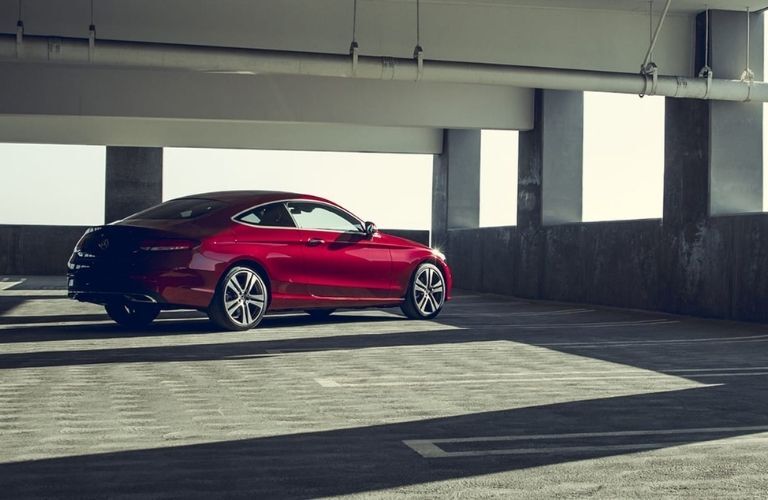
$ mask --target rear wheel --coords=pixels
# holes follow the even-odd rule
[[[257,271],[248,267],[238,266],[228,271],[220,281],[208,312],[211,320],[220,327],[228,330],[239,331],[247,330],[255,327],[261,322],[268,304],[268,292],[263,278]]]
[[[324,319],[329,317],[336,309],[310,309],[305,311],[308,314],[314,319]]]
[[[105,304],[105,309],[110,318],[120,325],[125,327],[136,328],[147,326],[158,316],[160,309],[156,304],[146,303],[125,302],[122,301]]]
[[[401,305],[401,309],[408,318],[415,319],[432,319],[440,313],[445,301],[445,280],[442,271],[433,264],[423,262],[414,273],[403,304]]]

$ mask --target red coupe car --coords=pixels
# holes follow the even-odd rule
[[[215,323],[226,330],[245,330],[257,326],[267,311],[303,310],[314,316],[325,317],[338,308],[386,307],[399,306],[409,319],[431,319],[439,314],[451,291],[451,273],[441,252],[408,240],[379,232],[373,223],[365,222],[336,204],[318,197],[285,192],[234,191],[201,194],[168,201],[114,223],[88,229],[76,246],[68,264],[68,293],[70,298],[104,305],[109,316],[120,324],[136,328],[151,323],[162,309],[198,309],[206,312]]]

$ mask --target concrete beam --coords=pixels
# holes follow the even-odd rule
[[[242,75],[180,72],[167,70],[105,69],[48,64],[28,64],[0,63],[2,78],[0,97],[0,115],[37,115],[138,118],[254,122],[319,123],[351,124],[382,127],[464,128],[525,129],[532,127],[532,91],[520,88],[442,83],[399,82],[277,75]]]
[[[442,152],[443,129],[384,127],[323,123],[256,122],[228,120],[185,120],[154,118],[139,118],[80,116],[0,115],[0,142],[59,144],[173,147],[193,147],[366,152],[435,154]]]
[[[162,202],[162,171],[163,153],[162,148],[108,146],[106,153],[105,223],[109,223],[126,217],[134,213]]]

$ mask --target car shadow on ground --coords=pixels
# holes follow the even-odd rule
[[[9,325],[0,329],[0,344],[5,343],[120,338],[172,336],[207,333],[227,335],[229,333],[212,323],[203,312],[183,310],[185,311],[163,311],[156,321],[146,327],[133,329],[120,326],[115,323],[105,314],[81,314],[38,316],[0,316],[0,325]],[[263,331],[275,328],[344,324],[367,322],[395,322],[405,318],[395,315],[373,315],[367,312],[347,312],[318,319],[303,313],[269,315],[265,317],[259,327],[249,332],[256,337]]]

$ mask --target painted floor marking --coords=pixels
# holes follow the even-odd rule
[[[595,310],[589,309],[561,309],[563,310],[545,311],[534,311],[501,313],[495,312],[497,313],[472,313],[472,318],[483,317],[526,317],[549,316],[557,316],[577,314],[595,312]],[[457,314],[453,314],[446,312],[440,315],[441,320],[447,317],[454,317],[463,318],[467,315],[463,313]]]
[[[714,342],[718,343],[727,342],[738,342],[761,341],[768,340],[768,335],[751,335],[753,336],[729,337],[719,337],[686,339],[669,339],[647,340],[627,340],[583,342],[542,343],[536,345],[540,347],[584,347],[621,346],[656,344],[674,344],[703,343]]]
[[[768,426],[745,426],[741,427],[727,427],[625,431],[606,432],[497,436],[439,439],[402,440],[402,442],[425,458],[471,457],[493,455],[514,455],[572,453],[595,451],[621,451],[655,449],[684,445],[703,446],[722,446],[720,439],[703,442],[677,441],[651,443],[645,442],[621,444],[565,446],[553,447],[528,447],[484,450],[446,451],[438,445],[445,444],[536,441],[554,441],[570,439],[587,439],[609,437],[626,437],[702,435],[726,433],[761,433],[768,432]],[[759,442],[768,441],[768,434],[757,436],[734,436],[728,437],[731,441],[748,442]]]
[[[530,324],[519,323],[503,324],[473,324],[475,325],[461,324],[465,328],[490,329],[499,328],[508,328],[512,327],[522,329],[551,329],[574,328],[594,328],[627,327],[652,326],[675,324],[680,322],[676,320],[653,319],[655,320],[627,321],[603,322],[581,323],[572,323]]]
[[[324,387],[374,387],[457,385],[471,385],[491,383],[537,383],[541,382],[606,381],[647,379],[651,380],[668,379],[677,374],[683,377],[696,379],[705,378],[722,378],[760,376],[768,376],[768,367],[756,367],[754,368],[722,368],[666,370],[652,373],[632,371],[594,372],[553,372],[545,375],[557,375],[547,376],[529,377],[537,373],[485,374],[485,377],[443,378],[436,380],[419,380],[414,377],[428,378],[436,375],[411,376],[403,375],[396,376],[400,380],[376,382],[345,382],[335,378],[329,377],[314,379],[318,384]],[[558,375],[576,375],[574,376],[556,376]]]
[[[760,366],[756,367],[731,367],[668,369],[659,368],[654,371],[647,371],[640,369],[618,369],[612,370],[568,371],[546,372],[531,371],[523,372],[484,372],[482,375],[486,377],[514,377],[536,375],[603,375],[638,374],[661,375],[673,373],[712,372],[766,371],[768,371],[768,366]],[[380,378],[414,379],[435,377],[435,374],[382,374],[375,377]],[[441,374],[444,376],[449,374]]]

